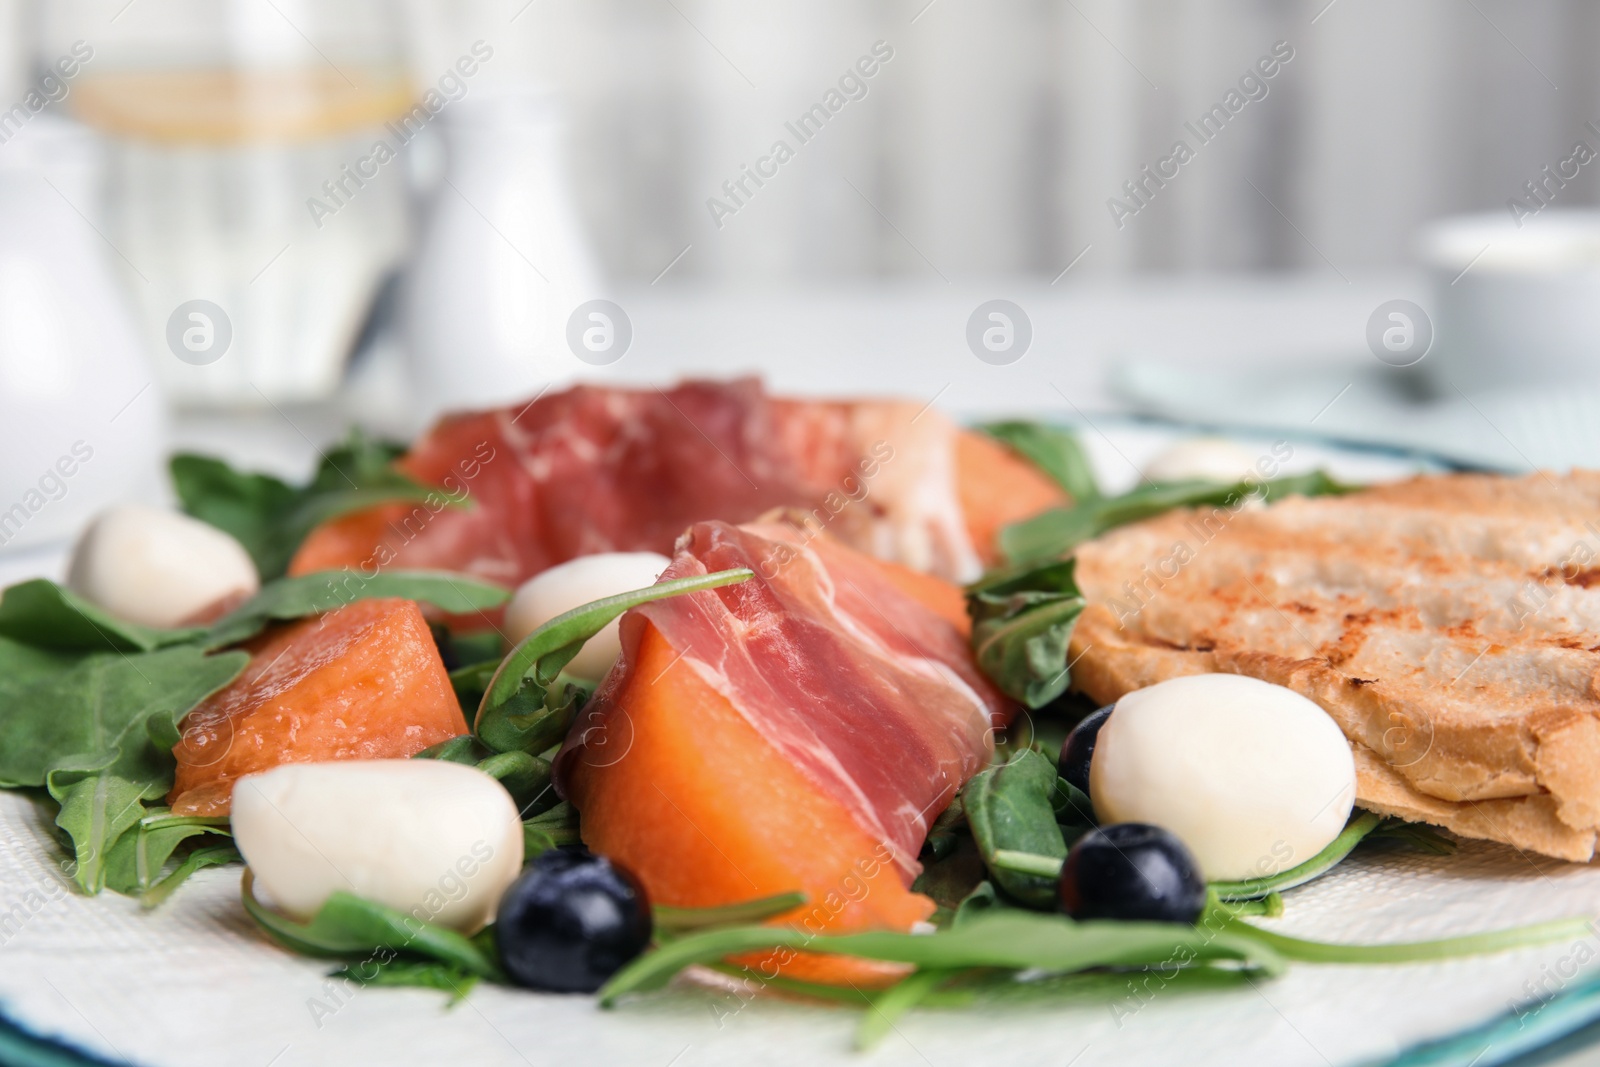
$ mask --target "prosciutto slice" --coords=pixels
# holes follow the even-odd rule
[[[627,715],[623,702],[645,628],[654,627],[688,665],[823,793],[838,802],[872,839],[887,844],[907,881],[920,870],[915,858],[931,823],[965,781],[988,763],[993,749],[992,727],[1007,714],[1003,698],[977,673],[959,629],[899,588],[881,565],[823,536],[810,538],[787,523],[736,525],[713,521],[694,524],[678,541],[675,558],[661,580],[748,566],[757,577],[737,585],[658,601],[630,611],[622,620],[623,655],[586,707],[557,760],[557,787],[563,789],[589,737],[604,739],[610,720]]]
[[[755,378],[725,382],[690,381],[669,390],[577,387],[511,408],[448,417],[423,436],[399,463],[407,474],[442,491],[425,504],[385,506],[335,521],[313,532],[294,562],[293,573],[343,566],[443,568],[510,585],[579,555],[611,551],[668,551],[690,522],[711,518],[745,523],[779,506],[799,509],[804,527],[825,531],[865,551],[958,581],[970,580],[981,570],[959,504],[955,458],[958,429],[938,412],[895,400],[851,402],[780,400],[767,396]]]

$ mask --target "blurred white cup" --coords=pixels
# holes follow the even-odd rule
[[[1434,349],[1420,368],[1443,390],[1567,384],[1600,380],[1600,211],[1548,209],[1519,223],[1506,211],[1441,219],[1422,230],[1420,252],[1433,284]]]

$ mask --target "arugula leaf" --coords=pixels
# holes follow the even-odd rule
[[[544,797],[550,797],[544,807],[554,806],[556,798],[550,791],[552,768],[549,761],[522,751],[513,751],[494,754],[477,763],[476,768],[497,779],[510,794],[521,812],[525,814]]]
[[[201,634],[201,644],[211,650],[244,641],[260,632],[272,621],[294,619],[327,612],[364,598],[395,597],[423,601],[455,615],[490,609],[509,601],[511,594],[502,588],[454,572],[415,570],[381,571],[371,575],[350,569],[322,571],[274,581]]]
[[[441,571],[384,571],[369,576],[353,570],[320,572],[268,582],[257,594],[209,627],[155,629],[122,621],[56,583],[40,578],[8,587],[0,595],[0,641],[61,652],[146,652],[193,643],[213,650],[257,635],[271,621],[293,619],[336,609],[356,600],[371,597],[399,597],[427,602],[447,612],[461,614],[497,607],[511,599],[508,590],[459,574]],[[9,659],[21,654],[7,650],[0,655]]]
[[[525,858],[530,861],[548,850],[582,843],[577,825],[543,824],[533,820],[523,822]]]
[[[467,734],[447,740],[415,754],[414,759],[433,759],[473,766],[499,781],[510,794],[524,816],[538,806],[538,811],[543,812],[558,805],[558,799],[551,790],[552,767],[549,761],[520,750],[486,754],[483,747],[473,735]]]
[[[951,851],[941,858],[925,861],[923,869],[912,885],[912,891],[930,897],[938,907],[930,920],[941,927],[947,925],[961,904],[987,877],[987,870],[971,834],[961,833]]]
[[[530,861],[549,849],[581,843],[578,813],[569,802],[563,800],[546,810],[524,821],[523,826],[525,853],[525,861]]]
[[[638,605],[678,595],[740,583],[755,575],[745,567],[666,581],[641,589],[593,601],[553,618],[529,634],[501,662],[489,682],[474,723],[474,733],[493,752],[523,751],[540,754],[562,739],[589,693],[575,683],[555,685],[562,668],[580,651],[584,643],[620,615]]]
[[[185,881],[197,871],[209,867],[240,863],[243,859],[237,848],[229,844],[192,849],[175,870],[150,886],[138,895],[141,905],[146,908],[156,907],[166,899]]]
[[[1032,750],[1023,752],[1008,763],[980,772],[963,789],[964,804],[971,832],[991,876],[1008,895],[1035,908],[1055,909],[1056,889],[1054,880],[1002,868],[993,863],[996,850],[1015,850],[1061,859],[1068,851],[1053,806],[1057,774],[1055,766]]]
[[[80,663],[85,657],[83,653],[41,649],[0,635],[0,728],[3,728],[4,716],[15,713],[8,710],[14,708],[23,694],[33,686],[65,671]]]
[[[499,666],[499,660],[490,660],[459,667],[450,671],[449,675],[452,686],[467,722],[471,725],[475,717],[489,683]]]
[[[481,945],[457,932],[344,891],[335,891],[309,922],[299,922],[264,906],[254,895],[252,877],[247,869],[240,890],[246,912],[270,935],[286,947],[301,954],[320,957],[351,957],[384,950],[393,953],[402,952],[451,965],[469,974],[497,981],[504,981],[498,963]]]
[[[440,742],[413,755],[413,759],[432,759],[476,766],[486,755],[472,734],[464,734]]]
[[[172,767],[169,761],[146,759],[154,746],[147,731],[166,722],[162,737],[177,741],[176,721],[195,705],[233,679],[249,659],[242,651],[210,656],[190,645],[139,654],[94,653],[81,656],[65,667],[15,684],[0,676],[0,786],[14,786],[69,785],[71,776],[114,767],[139,779]],[[9,665],[9,657],[0,659],[0,670]]]
[[[60,806],[55,823],[72,839],[74,854],[73,878],[84,892],[94,894],[105,884],[105,861],[113,853],[116,844],[145,814],[141,803],[147,786],[107,773],[85,775],[70,784],[49,790]]]
[[[457,967],[436,961],[395,958],[386,960],[377,957],[337,969],[332,976],[351,980],[363,986],[428,988],[451,994],[450,1004],[454,1004],[465,998],[479,982],[479,977]]]
[[[170,749],[178,740],[177,722],[194,706],[237,676],[249,658],[241,651],[210,657],[191,645],[138,654],[89,653],[70,666],[14,685],[0,682],[0,786],[45,786],[61,806],[56,822],[73,840],[76,864],[75,879],[85,891],[93,893],[103,884],[107,860],[119,838],[145,815],[142,801],[162,797],[171,786],[174,765]]]
[[[1222,901],[1244,901],[1262,898],[1273,892],[1295,887],[1313,880],[1335,867],[1365,838],[1378,828],[1383,818],[1370,812],[1356,811],[1340,834],[1316,855],[1302,863],[1272,875],[1247,880],[1213,882],[1210,887]]]
[[[468,633],[458,633],[442,623],[435,623],[432,627],[436,643],[448,671],[454,671],[473,665],[488,665],[492,667],[503,655],[501,633],[491,629]]]
[[[1269,502],[1291,495],[1316,496],[1352,492],[1362,487],[1338,482],[1321,470],[1264,481],[1242,481],[1230,484],[1201,481],[1143,485],[1117,497],[1103,497],[1052,510],[1002,528],[996,540],[1001,553],[1011,564],[1025,564],[1059,558],[1080,544],[1118,526],[1140,521],[1176,508],[1209,505],[1237,508],[1248,498]]]
[[[370,440],[356,429],[343,444],[329,451],[308,485],[298,488],[270,475],[237,471],[219,459],[191,454],[176,455],[170,463],[170,474],[184,511],[233,535],[249,552],[264,580],[282,576],[299,545],[318,523],[383,503],[414,502],[441,507],[462,505],[466,500],[452,497],[444,490],[420,484],[394,469],[393,462],[404,450],[403,446]]]
[[[962,798],[958,793],[930,826],[923,847],[925,852],[936,860],[943,859],[959,847],[959,834],[966,828],[967,822]]]
[[[979,426],[981,431],[1001,441],[1030,461],[1059,485],[1076,504],[1098,499],[1101,494],[1089,462],[1076,436],[1069,431],[1037,422],[1010,420]]]
[[[1005,909],[1009,907],[999,896],[992,882],[986,879],[977,884],[957,905],[951,920],[951,926],[961,926],[980,918],[987,914]]]
[[[1075,561],[1070,559],[976,583],[967,593],[967,609],[973,620],[971,646],[980,670],[1006,695],[1036,709],[1059,697],[1071,682],[1067,655],[1073,626],[1086,603],[1074,579]]]
[[[1091,797],[1063,778],[1058,777],[1056,781],[1052,801],[1058,824],[1083,828],[1085,831],[1096,823]],[[1047,754],[1046,758],[1054,767],[1058,761],[1050,759]]]
[[[1265,976],[1280,973],[1285,965],[1278,952],[1255,937],[1256,930],[1214,932],[1180,924],[1101,921],[1076,923],[1062,916],[1007,909],[933,934],[908,934],[882,931],[818,936],[798,929],[760,926],[722,928],[676,939],[631,961],[599,991],[601,1006],[612,1006],[625,994],[658,989],[685,967],[755,951],[783,947],[939,969],[990,967],[1016,970],[1036,968],[1067,973],[1092,967],[1170,963],[1175,957],[1202,963],[1225,960],[1239,962]]]
[[[116,651],[141,652],[193,641],[204,630],[193,628],[164,630],[141,626],[120,620],[54,582],[44,579],[34,579],[10,586],[0,593],[0,636],[40,648],[81,651]]]
[[[236,859],[238,855],[229,843],[192,850],[171,874],[163,875],[169,860],[180,846],[194,838],[216,836],[230,838],[226,817],[174,816],[162,808],[142,816],[137,826],[122,835],[108,853],[104,886],[120,894],[138,897],[145,907],[153,907],[164,899],[195,870]]]

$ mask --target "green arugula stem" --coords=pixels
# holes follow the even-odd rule
[[[176,816],[167,811],[157,811],[142,817],[139,825],[146,830],[161,827],[193,826],[227,830],[231,824],[228,816]]]
[[[807,902],[806,894],[795,891],[727,905],[708,907],[680,907],[657,905],[652,908],[655,925],[658,929],[677,934],[721,926],[762,921],[795,909]]]
[[[940,985],[960,972],[955,970],[934,968],[925,968],[915,972],[881,993],[871,998],[855,1034],[855,1047],[861,1051],[869,1050],[893,1030],[898,1019],[934,993]]]
[[[506,980],[495,958],[476,942],[451,929],[417,919],[411,915],[341,890],[333,893],[309,922],[294,919],[262,904],[253,892],[253,875],[247,868],[241,881],[241,898],[246,911],[268,935],[292,951],[313,957],[358,958],[382,949],[434,960],[498,983]]]
[[[138,898],[142,906],[147,909],[154,908],[170,897],[175,890],[196,872],[204,868],[223,865],[242,861],[242,856],[232,844],[193,849],[185,860],[172,872],[149,887]]]
[[[993,852],[992,866],[1018,873],[1053,879],[1058,878],[1064,862],[1063,858],[1054,857],[1014,850],[998,849]]]
[[[1242,901],[1228,905],[1236,916],[1257,915],[1273,918],[1280,917],[1284,911],[1283,899],[1278,892],[1273,891],[1263,898]]]
[[[590,694],[590,688],[560,683],[561,670],[578,654],[585,642],[631,608],[665,598],[740,583],[755,576],[747,567],[675,579],[584,604],[544,623],[515,646],[500,663],[484,690],[473,725],[475,736],[492,752],[524,751],[535,754],[563,741],[578,711]]]
[[[1381,816],[1363,811],[1324,849],[1307,861],[1274,875],[1256,879],[1212,882],[1210,888],[1224,901],[1260,900],[1273,892],[1305,884],[1330,870],[1345,858],[1364,839],[1376,830],[1383,820]],[[1001,849],[993,854],[993,865],[1004,870],[1050,878],[1058,877],[1063,861],[1054,857],[1019,851]]]
[[[1305,884],[1330,870],[1348,856],[1359,843],[1377,829],[1383,820],[1381,816],[1368,812],[1361,812],[1347,824],[1343,831],[1321,851],[1303,863],[1273,875],[1253,879],[1212,882],[1211,887],[1221,900],[1228,901],[1250,900],[1264,897],[1273,891],[1279,891]]]
[[[540,683],[546,686],[581,648],[584,642],[630,608],[659,599],[739,583],[755,576],[747,567],[728,570],[676,579],[584,604],[546,622],[513,648],[501,662],[490,681],[484,696],[483,711],[491,710],[514,696],[533,671],[548,675]]]
[[[771,926],[726,927],[675,938],[630,962],[599,991],[601,1006],[610,1007],[625,994],[659,989],[683,968],[762,950],[782,948],[905,964],[924,969],[948,971],[984,968],[1015,970],[1036,968],[1065,973],[1103,966],[1135,966],[1159,963],[1182,951],[1196,965],[1228,960],[1268,975],[1282,972],[1284,958],[1250,930],[1243,933],[1205,931],[1181,924],[1098,921],[1078,923],[1061,916],[1022,910],[1009,910],[978,918],[952,929],[924,935],[884,931],[816,935],[800,929]]]
[[[1242,921],[1233,906],[1214,901],[1209,906],[1213,913],[1224,917],[1225,928],[1237,933],[1243,930],[1287,959],[1315,963],[1384,964],[1428,961],[1491,953],[1566,939],[1579,939],[1593,936],[1592,919],[1567,919],[1434,940],[1364,945],[1321,942],[1278,933]]]

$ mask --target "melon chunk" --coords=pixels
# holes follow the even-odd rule
[[[809,897],[805,906],[774,921],[816,934],[875,929],[906,929],[933,913],[933,901],[906,888],[886,846],[870,838],[839,803],[821,792],[721,695],[704,682],[652,626],[640,640],[637,663],[619,705],[626,715],[612,727],[619,735],[586,749],[572,770],[568,796],[580,811],[583,841],[593,850],[622,863],[641,878],[655,903],[687,907],[714,906],[799,890]],[[846,958],[776,950],[740,960],[757,972],[839,984],[880,985],[904,973],[899,967]]]
[[[980,558],[986,565],[999,562],[997,539],[999,532],[1006,526],[1070,502],[1060,487],[1037,467],[995,439],[975,431],[964,431],[958,435],[956,443],[957,490],[969,536]]]
[[[175,785],[168,798],[176,815],[227,815],[236,779],[286,763],[405,757],[469,730],[428,626],[416,602],[393,598],[360,600],[329,613],[275,628],[245,646],[253,658],[238,678],[191,711],[182,724],[182,738],[173,751],[177,762]]]

